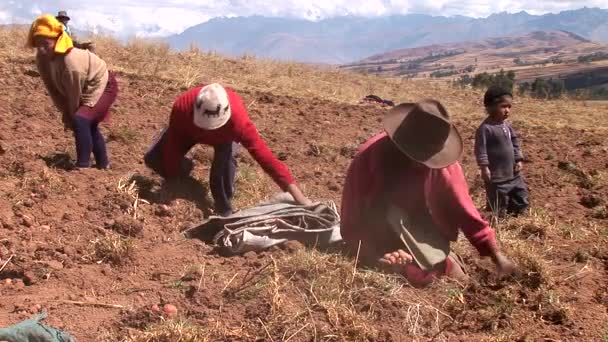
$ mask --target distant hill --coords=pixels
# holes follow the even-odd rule
[[[564,30],[588,40],[608,43],[608,10],[595,8],[582,9],[538,16],[522,12],[512,14],[501,13],[478,19],[463,16],[449,17],[438,17],[417,14],[369,18],[347,16],[321,20],[316,22],[300,19],[259,17],[217,18],[188,29],[182,33],[167,38],[172,47],[182,49],[194,44],[205,50],[214,50],[223,54],[235,56],[246,54],[275,59],[317,63],[343,64],[363,59],[369,56],[399,49],[468,41],[476,41],[491,37],[524,35],[536,31],[553,31]]]
[[[564,79],[569,90],[608,84],[608,44],[599,44],[567,31],[537,31],[521,36],[487,38],[479,41],[445,44],[438,44],[414,48],[396,50],[372,56],[359,62],[341,66],[341,68],[361,72],[389,76],[399,76],[413,78],[431,77],[436,78],[459,78],[465,75],[471,76],[483,72],[495,72],[502,69],[515,71],[517,82],[531,82],[538,78],[549,78]]]
[[[401,49],[378,54],[365,59],[361,63],[369,63],[393,60],[405,60],[425,57],[431,55],[447,54],[452,51],[455,54],[476,54],[485,53],[491,55],[497,55],[507,57],[522,57],[522,54],[526,54],[558,52],[561,49],[576,46],[582,44],[590,44],[590,47],[597,47],[602,45],[593,43],[589,40],[569,32],[563,31],[537,31],[521,36],[499,37],[488,38],[478,41],[443,44],[437,44],[414,48]],[[507,53],[494,51],[504,49],[517,49],[517,53]]]
[[[560,64],[567,62],[577,62],[579,58],[597,53],[608,52],[608,45],[593,42],[587,39],[572,33],[564,31],[537,31],[521,36],[498,37],[488,38],[478,41],[444,44],[436,44],[427,46],[391,51],[369,57],[359,62],[341,66],[345,68],[382,74],[399,75],[424,75],[429,76],[430,73],[441,71],[457,73],[469,73],[498,68],[516,68],[535,65]]]

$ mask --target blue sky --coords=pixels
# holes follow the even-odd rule
[[[541,14],[585,7],[595,7],[608,8],[608,0],[537,0],[533,1],[521,0],[377,0],[311,0],[307,1],[289,0],[178,0],[107,0],[103,1],[91,0],[0,0],[0,24],[13,23],[28,23],[37,15],[43,13],[54,13],[61,8],[67,10],[72,17],[72,24],[82,29],[95,30],[101,29],[114,31],[122,35],[160,36],[180,32],[187,28],[219,16],[247,16],[254,15],[295,17],[316,19],[349,14],[367,16],[374,16],[391,14],[420,13],[436,15],[464,15],[478,17],[484,17],[493,13],[505,11],[516,12],[523,10],[533,14]]]

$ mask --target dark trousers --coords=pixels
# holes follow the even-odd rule
[[[231,203],[234,193],[235,178],[237,167],[235,156],[238,151],[238,145],[234,142],[225,144],[214,146],[214,157],[210,172],[210,188],[215,204],[215,208],[219,215],[226,216],[232,214],[233,209]]]
[[[230,215],[233,210],[231,203],[234,193],[235,178],[237,167],[237,163],[235,157],[238,152],[238,144],[233,142],[214,146],[214,156],[211,167],[209,179],[209,184],[211,193],[214,200],[215,210],[219,215],[226,216]],[[151,169],[165,178],[162,163],[162,151],[167,130],[165,129],[160,134],[144,157],[145,164]],[[187,176],[191,171],[193,166],[192,161],[188,158],[184,157],[182,160],[182,176]]]
[[[106,87],[101,97],[94,107],[81,106],[77,111],[72,119],[72,125],[74,133],[76,146],[77,161],[76,165],[83,168],[90,167],[90,156],[92,151],[98,168],[107,168],[109,163],[105,141],[99,127],[100,122],[106,120],[109,115],[110,108],[115,101],[118,93],[118,85],[114,74],[110,73]]]
[[[487,203],[488,209],[500,215],[508,214],[515,215],[519,215],[525,212],[529,206],[529,194],[527,186],[524,181],[523,177],[518,176],[511,180],[504,182],[486,184]]]
[[[90,167],[90,156],[92,151],[95,158],[96,166],[100,168],[107,168],[109,165],[105,141],[103,136],[99,129],[99,122],[78,116],[73,119],[73,126],[76,143],[77,167],[85,168]]]

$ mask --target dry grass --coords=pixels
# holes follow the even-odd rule
[[[241,58],[227,58],[212,52],[202,52],[194,47],[188,51],[174,52],[166,45],[153,40],[133,39],[123,46],[111,37],[97,36],[92,38],[96,45],[96,51],[113,69],[138,78],[153,78],[166,80],[168,87],[183,89],[202,83],[219,82],[238,90],[270,92],[276,95],[318,98],[347,103],[355,103],[368,94],[375,94],[398,102],[413,101],[426,97],[439,98],[456,117],[467,117],[483,119],[482,92],[474,89],[454,89],[447,82],[426,80],[410,80],[399,78],[387,78],[360,74],[328,67],[322,68],[294,63],[284,63],[245,56]],[[608,125],[602,116],[608,108],[607,102],[575,101],[570,99],[547,101],[518,97],[515,102],[514,119],[533,125],[548,127],[565,127],[588,128],[590,122],[595,122],[595,129],[608,129]],[[31,63],[33,53],[23,48],[26,35],[24,30],[16,28],[0,28],[0,40],[3,44],[0,50],[0,64],[18,62],[26,65]]]
[[[377,339],[380,335],[376,321],[388,304],[399,308],[404,319],[401,324],[402,330],[412,337],[439,332],[439,322],[450,318],[416,294],[416,290],[409,287],[400,276],[385,274],[370,270],[362,270],[354,267],[353,261],[338,254],[326,253],[315,250],[302,250],[296,253],[273,262],[269,284],[266,288],[266,295],[269,299],[270,309],[264,323],[276,340],[282,340],[295,334],[323,339],[330,336],[338,340],[360,341]],[[329,326],[322,322],[329,322]]]
[[[97,239],[93,242],[96,260],[99,262],[108,262],[117,265],[127,264],[133,257],[134,250],[133,247],[133,243],[131,239],[117,234],[112,234],[105,237]]]
[[[529,215],[515,218],[511,217],[503,221],[498,221],[495,226],[497,231],[497,235],[503,247],[508,255],[512,257],[514,262],[518,264],[522,273],[519,281],[526,287],[532,289],[538,289],[546,285],[551,285],[551,277],[545,255],[553,247],[544,245],[544,241],[548,236],[560,234],[557,222],[549,215],[541,210],[535,209],[531,209]]]
[[[136,174],[130,173],[119,179],[117,188],[118,192],[129,197],[132,202],[131,206],[127,210],[127,214],[132,215],[134,219],[138,219],[138,209],[141,204],[151,204],[146,200],[140,198],[139,189],[136,178]]]
[[[256,165],[249,163],[241,162],[238,169],[235,187],[239,189],[235,194],[233,201],[235,208],[247,208],[258,204],[266,198],[268,193],[269,189],[274,189],[276,193],[281,191],[274,183],[271,178],[267,175]]]
[[[254,330],[254,327],[233,327],[220,320],[210,319],[204,326],[198,325],[187,320],[164,320],[159,323],[151,325],[144,331],[132,331],[129,337],[122,339],[122,342],[200,342],[223,341],[232,341],[236,340],[243,341],[252,341],[257,340],[255,336],[259,336],[258,340],[263,340],[264,336],[260,328],[260,335],[250,335],[247,330]],[[116,338],[112,336],[108,341],[116,341]]]
[[[41,196],[45,196],[49,193],[58,194],[64,194],[70,190],[72,186],[68,183],[66,179],[62,178],[53,170],[44,166],[40,172],[33,174],[27,174],[22,178],[21,184],[23,188],[29,188],[33,193]]]
[[[164,321],[160,323],[152,326],[143,332],[135,333],[134,336],[125,339],[124,342],[162,342],[166,341],[177,342],[199,342],[212,341],[210,338],[210,332],[202,327],[192,324],[186,321]]]
[[[231,279],[214,280],[224,284],[222,306],[229,307],[233,302],[256,301],[255,317],[243,322],[227,321],[211,317],[203,323],[194,323],[186,321],[165,321],[149,326],[145,331],[133,332],[126,342],[153,341],[197,341],[236,340],[297,341],[310,339],[328,341],[359,341],[376,340],[383,337],[377,323],[388,307],[399,315],[400,327],[404,335],[415,339],[425,336],[440,335],[442,325],[446,322],[451,322],[451,317],[420,296],[418,291],[407,286],[401,277],[355,268],[353,261],[338,254],[321,252],[316,250],[302,250],[280,258],[272,258],[268,264],[252,274],[243,275],[237,272]],[[182,279],[198,281],[203,268],[199,265],[194,265],[185,269]],[[209,269],[205,277],[213,278]]]

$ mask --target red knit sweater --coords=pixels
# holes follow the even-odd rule
[[[392,231],[384,220],[385,214],[382,207],[383,197],[405,210],[413,222],[431,220],[443,236],[450,241],[456,241],[460,229],[482,256],[492,255],[498,248],[494,231],[487,222],[483,220],[470,197],[466,181],[459,162],[442,169],[431,169],[411,163],[394,163],[395,170],[387,170],[383,168],[385,146],[392,143],[386,134],[382,133],[368,140],[360,149],[349,168],[343,193],[341,217],[341,232],[344,240],[356,250],[361,240],[361,255],[371,259],[376,259],[384,254],[403,247],[395,244],[397,240],[390,234],[384,234]],[[390,187],[385,188],[387,173],[393,174],[388,180]]]
[[[219,129],[211,130],[202,129],[193,124],[194,106],[197,96],[203,85],[189,90],[179,96],[173,106],[167,136],[167,141],[163,148],[163,167],[167,177],[176,177],[179,173],[181,160],[192,146],[196,144],[216,145],[237,142],[243,145],[264,170],[285,192],[287,187],[295,182],[288,168],[276,158],[260,137],[253,123],[250,119],[247,111],[240,96],[230,89],[226,89],[228,95],[231,111],[231,119]]]

